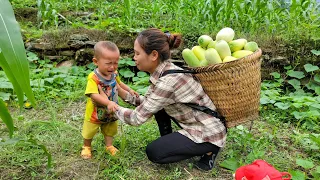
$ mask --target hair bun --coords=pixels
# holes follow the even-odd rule
[[[177,33],[172,34],[168,31],[166,31],[164,32],[168,39],[169,47],[171,49],[178,48],[180,46],[182,39],[182,38],[181,34]]]

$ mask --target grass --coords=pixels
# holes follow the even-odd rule
[[[85,160],[81,159],[80,154],[82,143],[81,130],[85,104],[85,100],[81,95],[75,100],[63,100],[59,101],[51,100],[42,101],[37,109],[23,109],[21,112],[13,110],[12,114],[15,120],[16,131],[15,132],[15,137],[28,138],[36,139],[38,143],[46,146],[53,158],[53,167],[49,170],[46,168],[47,158],[43,151],[38,147],[26,142],[20,142],[14,145],[10,145],[0,146],[0,178],[3,179],[169,179],[232,179],[232,171],[223,168],[218,165],[212,172],[202,172],[193,167],[192,162],[198,158],[195,158],[177,163],[165,165],[158,165],[153,163],[148,160],[145,154],[145,146],[160,136],[155,121],[152,120],[138,127],[133,127],[119,123],[119,132],[115,139],[114,144],[120,149],[121,153],[118,157],[112,157],[106,154],[104,148],[103,137],[100,133],[96,135],[93,142],[93,160]],[[307,153],[301,148],[299,143],[295,142],[292,138],[294,127],[290,124],[276,122],[276,117],[269,114],[262,114],[263,119],[259,121],[255,121],[252,130],[249,134],[245,125],[244,128],[233,128],[229,129],[228,141],[219,158],[217,165],[221,164],[224,160],[237,157],[239,164],[246,164],[250,163],[255,159],[261,158],[272,164],[281,171],[286,171],[289,169],[299,169],[295,163],[295,157],[303,157],[307,158]],[[5,127],[1,124],[1,137],[6,136]]]

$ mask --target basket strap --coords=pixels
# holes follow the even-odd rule
[[[198,105],[197,104],[189,103],[183,103],[186,105],[194,109],[201,111],[205,113],[213,116],[217,118],[222,122],[226,129],[226,133],[227,131],[227,129],[225,117],[221,116],[217,111],[214,111],[207,107]],[[168,70],[164,71],[160,77],[164,76],[168,74],[179,73],[187,73],[196,74],[196,72],[192,70],[180,70],[175,69],[171,70]]]
[[[162,73],[161,77],[167,75],[167,74],[180,73],[187,73],[196,74],[196,72],[195,71],[186,69],[182,70],[174,69],[170,69],[172,70],[167,70]]]
[[[183,103],[186,105],[192,108],[203,112],[207,114],[212,115],[212,116],[217,118],[222,122],[226,129],[226,133],[227,132],[227,128],[225,118],[222,116],[216,111],[214,111],[209,108],[204,106],[200,106],[196,104],[188,103]]]

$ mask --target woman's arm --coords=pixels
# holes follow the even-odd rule
[[[148,93],[143,102],[137,107],[133,110],[132,109],[124,108],[120,106],[117,107],[116,115],[118,119],[126,123],[131,125],[136,126],[140,125],[147,121],[150,118],[157,112],[167,106],[174,103],[174,89],[170,84],[170,82],[166,82],[162,81],[158,83],[157,84],[157,85],[153,90],[152,92]]]

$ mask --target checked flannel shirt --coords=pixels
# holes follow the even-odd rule
[[[145,96],[134,97],[128,92],[125,100],[133,105],[137,106],[134,110],[126,108],[120,107],[118,111],[115,113],[119,120],[125,123],[135,126],[141,125],[153,116],[157,112],[162,109],[164,109],[168,115],[176,119],[182,128],[183,129],[177,131],[197,143],[209,142],[223,148],[225,144],[226,138],[226,133],[224,125],[222,124],[220,120],[207,114],[187,106],[183,103],[192,103],[207,107],[213,110],[216,110],[216,108],[211,100],[205,92],[199,82],[190,74],[177,73],[168,75],[161,77],[163,72],[170,69],[182,69],[169,61],[159,64],[155,71],[150,77],[151,84]]]

